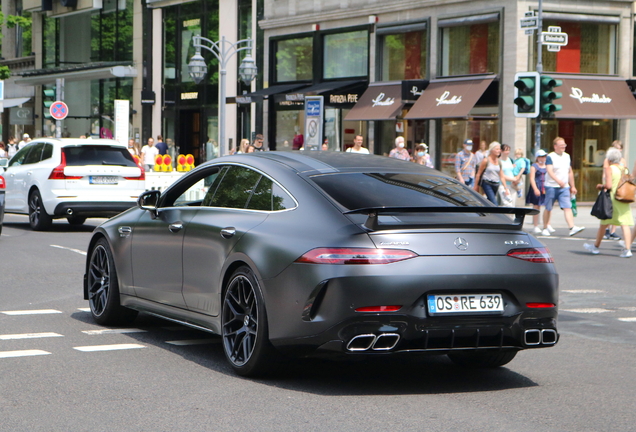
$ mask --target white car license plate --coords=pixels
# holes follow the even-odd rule
[[[99,184],[110,185],[117,184],[118,182],[118,177],[114,176],[90,176],[89,179],[89,183],[92,184]]]
[[[465,313],[463,314],[490,312],[503,312],[504,308],[502,296],[499,294],[455,294],[451,295],[427,295],[428,311],[432,314],[457,313]]]

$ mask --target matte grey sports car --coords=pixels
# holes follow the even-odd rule
[[[492,367],[508,363],[520,349],[550,347],[558,341],[557,326],[558,277],[549,251],[535,238],[521,230],[524,216],[537,212],[533,209],[496,207],[449,176],[416,164],[378,156],[306,151],[302,152],[263,152],[220,158],[196,168],[163,192],[147,191],[139,197],[139,205],[109,220],[95,230],[88,249],[83,291],[96,322],[105,325],[127,324],[141,311],[221,335],[227,360],[239,375],[257,375],[268,371],[281,355],[341,354],[351,357],[403,353],[447,354],[458,365]]]

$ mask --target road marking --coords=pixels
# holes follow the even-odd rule
[[[40,350],[21,350],[19,351],[8,351],[0,352],[0,358],[9,358],[22,357],[31,356],[48,355],[52,353]]]
[[[219,337],[218,339],[198,339],[186,340],[166,341],[167,345],[168,344],[179,346],[199,345],[208,344],[218,343],[221,341]]]
[[[79,311],[84,312],[89,312],[92,310],[89,308],[78,308]]]
[[[115,344],[113,345],[104,345],[88,346],[72,347],[76,350],[84,352],[112,351],[115,350],[125,350],[134,349],[147,348],[145,346],[137,344]]]
[[[636,312],[636,307],[618,307],[617,309],[626,311],[635,312]]]
[[[58,245],[50,245],[50,247],[62,249],[77,253],[85,256],[87,255],[87,252],[77,249],[66,247]]]
[[[6,311],[2,311],[3,314],[8,315],[16,316],[21,315],[27,315],[50,314],[55,314],[62,313],[61,311],[50,309],[42,309],[38,310],[24,310]]]
[[[619,321],[628,322],[636,322],[636,317],[628,317],[624,318],[618,318]]]
[[[565,293],[580,294],[593,294],[604,293],[604,291],[603,290],[585,289],[581,289],[577,290],[560,290]]]
[[[600,313],[615,312],[612,310],[600,308],[582,308],[580,309],[559,309],[563,312],[580,313],[586,313],[590,314],[595,313]]]
[[[144,330],[133,328],[124,328],[122,329],[108,329],[92,330],[82,331],[82,333],[89,335],[96,335],[113,334],[117,334],[136,333],[147,332]]]
[[[27,339],[40,338],[59,337],[63,337],[63,335],[55,333],[50,332],[48,333],[36,333],[14,334],[0,335],[0,340],[10,340]]]

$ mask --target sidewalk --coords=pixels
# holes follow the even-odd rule
[[[600,222],[598,219],[590,214],[593,203],[577,203],[578,215],[574,219],[574,225],[581,227],[585,227],[585,230],[575,235],[576,238],[587,238],[591,239],[595,238]],[[556,202],[551,215],[550,225],[557,230],[553,236],[568,236],[569,232],[563,212],[558,206]],[[533,216],[526,216],[524,223],[524,230],[532,232],[533,226]],[[525,204],[524,199],[518,199],[516,203],[518,207],[532,207]],[[539,218],[539,226],[543,229],[543,213],[544,209],[542,206]]]

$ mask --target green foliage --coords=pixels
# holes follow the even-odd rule
[[[2,65],[0,67],[0,80],[5,80],[9,78],[11,74],[10,75],[10,70],[8,66]]]

